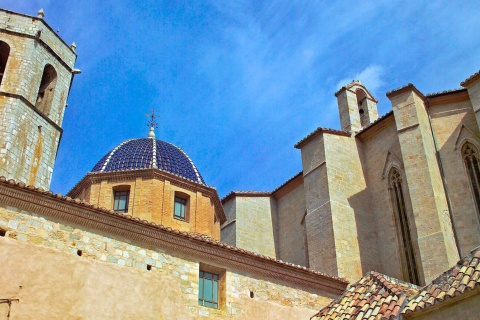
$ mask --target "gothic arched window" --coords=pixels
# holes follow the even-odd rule
[[[477,209],[477,213],[480,209],[480,173],[478,159],[478,153],[475,147],[471,143],[466,143],[462,149],[462,155],[467,171],[472,188],[472,191]]]
[[[46,115],[49,115],[54,93],[57,77],[57,73],[51,64],[47,64],[44,69],[39,89],[35,106],[43,113]]]
[[[405,205],[405,199],[403,189],[402,177],[398,170],[392,167],[389,177],[389,187],[394,207],[397,217],[399,232],[401,239],[405,265],[407,280],[412,283],[418,285],[420,284],[414,251],[413,242],[411,236],[411,231],[408,219],[406,206]]]
[[[2,81],[5,71],[10,51],[10,46],[6,43],[2,41],[0,41],[0,83],[1,85]]]

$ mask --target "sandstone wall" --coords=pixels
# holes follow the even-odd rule
[[[480,244],[480,218],[475,204],[471,186],[461,153],[464,142],[470,142],[475,146],[480,147],[480,133],[470,101],[460,101],[458,102],[448,103],[434,106],[429,108],[436,139],[447,183],[457,234],[462,252],[465,254]]]
[[[274,230],[275,227],[273,221],[272,216],[276,214],[277,206],[276,201],[270,197],[258,197],[240,196],[236,198],[236,246],[251,251],[264,255],[272,257],[276,257]]]
[[[265,319],[276,319],[309,318],[315,311],[329,303],[335,295],[323,292],[314,292],[308,289],[234,269],[225,270],[224,301],[220,310],[198,306],[198,274],[200,265],[207,265],[209,261],[196,261],[177,252],[173,252],[157,247],[144,246],[131,240],[89,230],[77,225],[69,225],[12,207],[0,208],[0,228],[7,232],[0,239],[0,259],[3,271],[0,275],[0,286],[2,290],[2,298],[20,299],[11,303],[11,319],[30,319],[33,314],[36,319],[90,319],[94,318],[139,319],[198,319],[208,317],[214,319],[254,319],[260,315]],[[2,306],[0,312],[7,310]]]
[[[100,207],[104,207],[109,209],[113,209],[114,199],[114,189],[118,187],[128,187],[130,191],[129,199],[128,214],[135,217],[179,230],[184,231],[201,233],[212,237],[218,240],[220,239],[220,223],[215,218],[215,209],[211,199],[200,192],[196,192],[179,187],[166,180],[161,180],[153,178],[146,179],[142,177],[132,178],[122,178],[122,173],[119,173],[117,179],[106,179],[94,184],[79,193],[85,195],[89,195],[85,200]],[[174,202],[175,192],[179,192],[188,195],[187,208],[187,221],[178,220],[174,218]],[[87,193],[85,190],[91,190]]]
[[[445,193],[439,168],[436,157],[436,152],[429,122],[423,99],[417,91],[412,86],[406,88],[394,95],[389,96],[392,102],[402,155],[414,218],[410,227],[416,234],[418,246],[418,256],[421,262],[418,268],[424,283],[428,283],[446,269],[455,263],[459,256],[456,248],[449,216]],[[437,250],[432,250],[433,246]]]
[[[72,77],[72,71],[76,55],[42,20],[0,10],[0,40],[7,43],[10,47],[10,52],[5,72],[0,88],[0,117],[3,121],[0,127],[0,174],[48,189],[60,138],[62,121]],[[44,69],[47,64],[52,65],[57,74],[57,78],[50,110],[44,114],[34,107],[36,102],[38,92]]]
[[[374,237],[375,229],[367,222],[373,219],[370,207],[370,201],[367,193],[363,169],[361,165],[359,148],[354,138],[343,135],[325,133],[313,139],[309,143],[302,147],[302,159],[307,212],[306,221],[310,267],[316,270],[345,277],[351,280],[355,280],[361,277],[364,272],[377,268],[377,245]]]
[[[308,250],[306,238],[306,234],[305,217],[306,213],[305,194],[303,185],[302,184],[277,200],[277,226],[278,230],[277,234],[278,252],[278,259],[300,265],[304,266],[308,266]]]
[[[399,234],[395,221],[395,214],[389,189],[388,174],[393,166],[402,173],[403,164],[397,132],[393,116],[391,116],[364,133],[357,138],[361,141],[362,151],[362,164],[366,174],[366,180],[368,195],[371,199],[371,214],[370,218],[364,221],[370,225],[362,227],[369,231],[366,236],[376,239],[378,251],[376,255],[377,265],[370,266],[371,269],[379,272],[384,273],[396,278],[405,280],[402,270],[400,243]],[[410,200],[408,190],[405,185],[405,201],[407,208],[407,212],[411,212]]]
[[[221,228],[221,241],[225,243],[233,246],[237,246],[236,243],[236,198],[234,197],[222,205],[226,215],[227,220],[225,224]]]

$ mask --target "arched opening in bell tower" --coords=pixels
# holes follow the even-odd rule
[[[47,64],[44,69],[36,101],[36,108],[40,111],[46,115],[49,115],[54,94],[56,83],[57,77],[57,73],[51,64]]]
[[[362,128],[368,125],[369,125],[368,109],[367,100],[367,96],[364,90],[360,89],[356,89],[356,96],[358,109],[360,118],[361,126]]]
[[[0,41],[0,86],[4,77],[5,72],[8,59],[10,52],[10,46],[6,43],[2,41]]]

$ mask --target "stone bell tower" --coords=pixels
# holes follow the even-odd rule
[[[41,9],[36,17],[0,9],[0,172],[0,176],[11,178],[46,189],[49,188],[57,152],[63,131],[61,127],[67,99],[74,75],[81,72],[73,67],[76,60],[75,45],[68,46],[44,20],[44,13]]]
[[[363,85],[360,81],[356,80],[345,86],[335,93],[337,99],[339,110],[341,125],[342,130],[350,132],[356,132],[367,126],[378,119],[377,101]]]

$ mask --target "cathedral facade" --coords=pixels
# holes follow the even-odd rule
[[[480,135],[477,111],[480,107],[480,72],[462,82],[462,89],[425,96],[411,84],[388,93],[394,109],[379,119],[375,99],[358,80],[336,92],[342,126],[341,130],[319,128],[295,145],[302,153],[302,171],[272,192],[233,192],[221,200],[215,188],[207,184],[194,163],[182,149],[155,137],[153,121],[148,136],[126,140],[105,154],[65,197],[48,190],[62,131],[61,125],[68,95],[74,76],[80,72],[75,66],[75,45],[67,45],[45,21],[43,9],[35,17],[0,9],[0,264],[0,319],[202,319],[207,317],[217,319],[336,319],[344,315],[362,318],[439,316],[458,313],[466,318],[478,314],[478,293],[480,289],[480,252],[471,250],[480,244],[479,193],[480,172],[478,162]],[[434,292],[435,314],[428,310]],[[369,298],[361,306],[359,300],[366,291]],[[442,302],[445,295],[453,296],[447,303]]]
[[[376,100],[358,80],[336,91],[342,130],[319,128],[296,144],[302,155],[302,171],[272,192],[232,192],[222,200],[228,219],[222,227],[222,240],[231,244],[354,281],[369,271],[375,270],[417,285],[424,285],[480,244],[479,143],[480,75],[476,74],[461,83],[461,89],[426,95],[410,84],[387,93],[394,109],[378,119]],[[260,233],[263,241],[255,241],[255,233]]]

